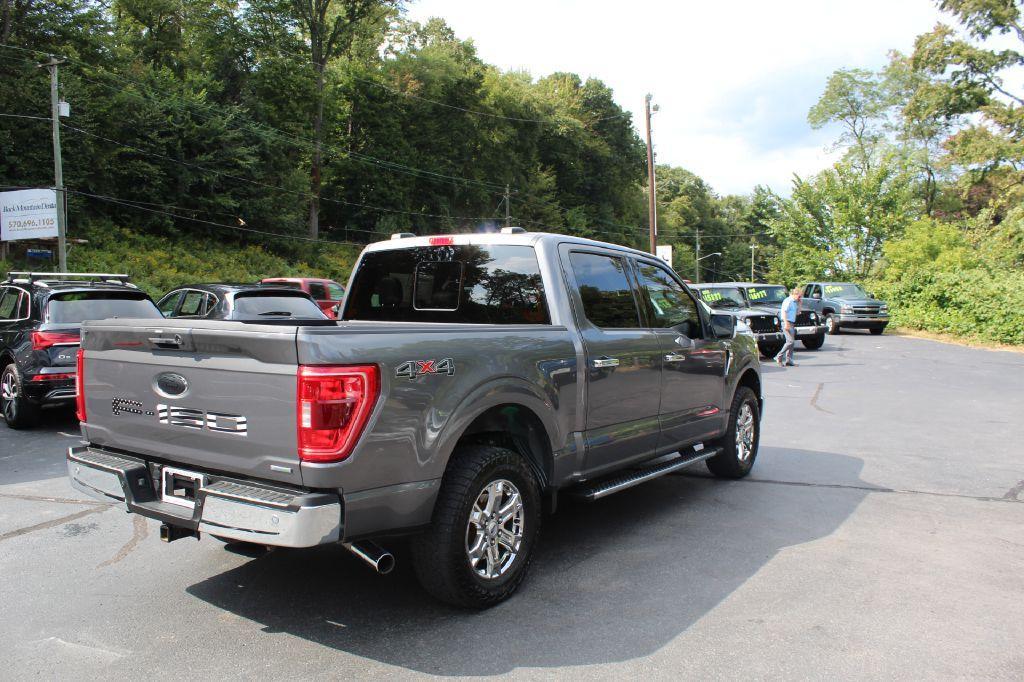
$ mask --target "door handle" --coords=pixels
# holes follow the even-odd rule
[[[593,359],[593,366],[596,368],[607,368],[619,366],[620,362],[618,358],[605,357]]]
[[[182,339],[180,335],[176,335],[173,337],[149,337],[148,339],[153,345],[161,347],[179,347],[182,343]]]
[[[669,353],[664,356],[664,362],[681,362],[686,360],[687,356],[683,354]]]

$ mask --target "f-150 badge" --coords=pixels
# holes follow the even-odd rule
[[[396,377],[413,380],[420,376],[431,374],[444,374],[450,376],[454,375],[455,371],[454,361],[450,358],[446,358],[441,360],[407,361],[399,365],[396,369]]]

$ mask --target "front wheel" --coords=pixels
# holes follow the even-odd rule
[[[29,428],[37,423],[39,416],[39,406],[29,401],[25,395],[20,374],[16,365],[12,363],[5,368],[0,378],[0,409],[9,428],[17,429]]]
[[[821,333],[812,337],[802,339],[802,343],[805,348],[809,350],[818,350],[823,346],[825,339],[825,334]]]
[[[830,335],[836,334],[840,333],[840,326],[838,322],[833,314],[828,314],[825,318],[826,333]]]
[[[711,473],[718,477],[735,479],[744,477],[750,472],[757,455],[760,431],[760,419],[758,402],[754,393],[750,388],[743,386],[737,390],[732,402],[726,434],[716,443],[723,448],[721,453],[707,460],[706,464]]]
[[[782,348],[782,344],[774,344],[769,346],[765,346],[761,351],[763,357],[767,359],[771,359],[775,357],[779,352]]]
[[[457,449],[445,474],[435,507],[431,528],[413,539],[412,545],[414,569],[422,586],[437,599],[459,606],[480,609],[494,605],[510,596],[525,578],[538,532],[541,518],[541,498],[538,484],[528,465],[519,454],[507,449],[485,445],[471,445]]]
[[[873,335],[881,335],[884,331],[885,327],[883,326],[879,326],[881,327],[871,327],[869,332]]]

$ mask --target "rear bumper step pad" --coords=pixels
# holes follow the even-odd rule
[[[147,463],[143,460],[86,446],[70,447],[67,455],[68,473],[72,486],[84,493],[105,501],[124,502],[128,511],[174,525],[224,538],[282,547],[306,547],[337,542],[342,536],[342,505],[339,497],[333,494],[283,490],[248,482],[210,476],[208,482],[197,491],[194,508],[161,501],[153,485]]]

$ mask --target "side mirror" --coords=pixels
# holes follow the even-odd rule
[[[812,294],[811,298],[818,300],[819,300],[823,297],[822,296],[820,292],[816,292]]]
[[[710,325],[714,337],[720,339],[731,338],[735,335],[736,319],[734,316],[725,314],[712,314],[710,317]]]

